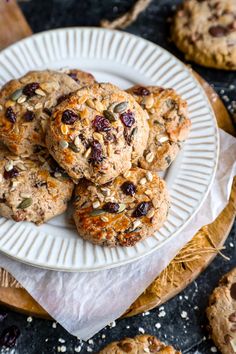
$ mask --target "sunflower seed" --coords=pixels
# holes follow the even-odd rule
[[[146,178],[142,178],[139,182],[139,184],[144,185],[146,184],[147,180]]]
[[[136,220],[134,221],[132,227],[133,225],[133,230],[140,226],[142,224],[140,220]]]
[[[61,140],[59,143],[60,147],[64,149],[68,147],[69,145],[67,141]]]
[[[46,94],[43,90],[39,89],[36,89],[35,92],[36,94],[43,97],[47,95]]]
[[[104,110],[104,106],[103,105],[100,101],[96,101],[95,103],[95,107],[97,111],[102,112]]]
[[[96,210],[92,210],[90,213],[90,216],[98,216],[103,214],[106,212],[102,209],[94,209]]]
[[[161,136],[156,136],[155,139],[158,143],[163,143],[169,140],[168,136],[166,134]]]
[[[43,107],[42,103],[38,102],[40,103],[38,103],[33,107],[37,110],[38,109],[41,109]]]
[[[62,176],[63,175],[59,172],[55,172],[54,175],[55,178],[58,178]]]
[[[25,102],[27,98],[25,95],[24,95],[20,96],[20,97],[17,101],[18,104],[21,104]]]
[[[151,172],[149,171],[147,171],[146,176],[147,180],[150,182],[153,180],[153,176]]]
[[[77,148],[78,147],[80,146],[80,140],[79,136],[76,136],[75,140],[74,138],[74,144]]]
[[[20,195],[22,198],[27,199],[31,197],[31,194],[29,193],[23,193],[23,191]]]
[[[12,101],[17,101],[20,97],[22,94],[22,89],[17,89],[19,90],[14,91],[11,96],[12,97],[10,97]]]
[[[119,208],[117,212],[117,213],[121,213],[126,209],[126,205],[124,204],[119,204]]]
[[[151,152],[147,154],[146,156],[146,160],[149,164],[150,163],[152,162],[154,158],[154,154]]]
[[[114,113],[113,112],[108,110],[104,110],[103,113],[103,114],[105,117],[107,119],[111,122],[113,122],[117,120],[118,120],[118,114]]]
[[[152,218],[154,216],[155,210],[152,208],[147,214],[148,219],[149,218]]]
[[[25,209],[31,206],[33,202],[32,198],[25,198],[17,207],[17,209]]]
[[[98,200],[94,202],[93,203],[92,205],[94,209],[96,209],[100,206],[100,202]]]
[[[128,106],[128,102],[124,101],[124,102],[119,103],[116,105],[115,106],[113,110],[115,113],[122,113],[126,110]]]
[[[90,108],[94,108],[95,106],[94,102],[92,101],[94,100],[88,99],[87,98],[86,103]]]
[[[107,217],[103,216],[102,215],[101,220],[104,222],[108,222],[109,220]]]
[[[84,155],[85,158],[87,158],[90,154],[92,150],[91,148],[92,147],[88,148]]]

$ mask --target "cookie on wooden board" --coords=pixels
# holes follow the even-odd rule
[[[126,353],[133,354],[144,354],[148,353],[169,354],[181,354],[181,352],[170,346],[160,341],[154,336],[149,335],[145,334],[143,335],[139,335],[133,338],[126,338],[122,340],[114,342],[110,344],[100,351],[99,354],[122,354]]]
[[[210,297],[209,302],[209,306],[207,309],[207,316],[209,320],[211,333],[212,338],[217,346],[223,354],[236,354],[236,267],[228,273],[224,275],[220,281],[219,286],[215,289]]]
[[[121,90],[117,87],[108,83],[89,85],[82,88],[72,95],[66,100],[56,107],[52,116],[46,138],[46,143],[50,152],[55,159],[67,172],[72,177],[75,182],[84,177],[98,184],[103,184],[109,182],[120,174],[130,169],[132,163],[137,161],[142,154],[146,146],[149,132],[146,113],[137,103],[132,96]]]
[[[20,155],[26,153],[33,153],[35,145],[40,145],[45,146],[45,131],[47,128],[47,123],[50,117],[52,108],[67,95],[79,88],[76,82],[66,74],[48,70],[43,71],[34,71],[30,72],[18,79],[12,80],[5,84],[0,91],[0,140],[15,154]]]
[[[112,182],[103,186],[97,186],[85,180],[81,181],[75,189],[74,218],[80,236],[89,241],[95,244],[112,247],[119,246],[133,246],[138,242],[154,234],[163,224],[167,217],[169,209],[169,198],[165,181],[161,179],[155,174],[139,168],[133,168],[124,174],[119,176]]]
[[[166,170],[176,157],[181,147],[182,142],[187,139],[191,125],[191,123],[188,117],[187,106],[187,102],[180,97],[173,89],[166,89],[156,86],[143,86],[135,85],[127,90],[143,108],[147,111],[149,118],[148,122],[150,130],[149,134],[148,143],[143,155],[139,161],[142,168],[155,171]]]
[[[47,151],[43,148],[38,148],[38,151],[30,157],[25,157],[13,155],[5,148],[1,147],[0,152],[0,215],[16,221],[31,221],[37,224],[41,224],[57,215],[61,214],[66,210],[68,202],[71,198],[74,186],[70,178],[65,173],[49,155]]]
[[[230,70],[236,70],[236,0],[185,0],[177,12],[173,20],[172,33],[172,37],[173,41],[180,50],[184,52],[187,60],[191,60],[201,65],[209,67]]]

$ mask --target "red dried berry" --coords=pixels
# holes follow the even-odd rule
[[[16,115],[12,108],[13,107],[8,107],[5,113],[5,117],[12,123],[15,123],[16,121]]]
[[[72,79],[78,83],[80,82],[77,77],[77,76],[76,72],[72,71],[70,71],[67,75],[72,78]]]
[[[75,123],[75,121],[79,119],[79,115],[74,112],[73,111],[68,109],[69,110],[65,110],[62,115],[62,120],[61,118],[62,123],[69,125],[71,125]]]
[[[103,206],[103,210],[107,211],[105,212],[113,213],[117,213],[119,210],[119,205],[120,204],[116,203],[109,202],[104,205]]]
[[[60,95],[62,96],[58,97],[57,102],[57,104],[59,104],[64,101],[69,97],[69,93],[68,95]]]
[[[19,174],[19,172],[16,167],[14,167],[9,171],[4,170],[4,174],[3,175],[5,179],[11,179],[17,177]]]
[[[132,196],[136,193],[136,186],[132,183],[134,182],[128,181],[124,182],[121,186],[121,188],[124,194]]]
[[[96,140],[93,140],[90,144],[90,146],[92,150],[90,156],[89,162],[94,165],[98,164],[102,162],[104,158],[102,152],[102,147],[100,143]]]
[[[26,85],[23,89],[23,94],[25,95],[29,98],[30,98],[35,95],[35,91],[40,87],[39,83],[35,82],[31,83],[30,83]]]
[[[20,334],[20,331],[18,327],[14,325],[12,326],[7,328],[1,333],[0,340],[0,345],[5,346],[11,348],[15,345],[16,341]]]
[[[211,36],[215,37],[219,38],[217,37],[222,37],[228,34],[229,30],[225,27],[220,25],[215,25],[217,26],[212,26],[209,28],[209,32]]]
[[[96,115],[94,120],[92,124],[93,124],[93,126],[97,132],[105,132],[111,130],[110,124],[109,120],[102,116]]]
[[[136,208],[133,213],[132,216],[135,217],[142,217],[146,215],[147,215],[148,212],[150,208],[150,203],[148,202],[141,202]]]
[[[44,107],[43,112],[49,116],[53,115],[52,114],[51,110],[47,108],[45,108]]]
[[[141,86],[133,90],[134,94],[138,95],[139,96],[147,96],[151,94],[151,92],[145,87]]]
[[[26,111],[24,115],[24,119],[26,122],[30,122],[33,121],[34,117],[35,119],[35,114],[31,111]]]
[[[121,114],[120,117],[121,120],[124,125],[129,128],[135,123],[135,120],[133,112],[132,113],[129,109],[127,112]]]

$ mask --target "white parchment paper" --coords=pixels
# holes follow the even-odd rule
[[[4,268],[10,272],[48,313],[69,332],[84,340],[88,339],[109,323],[120,316],[171,261],[177,253],[193,236],[202,226],[212,222],[224,208],[229,198],[233,178],[236,173],[236,139],[220,130],[220,155],[219,164],[214,182],[208,196],[201,209],[195,216],[191,222],[173,241],[165,244],[163,248],[135,262],[118,268],[91,273],[72,273],[60,272],[38,269],[12,260],[0,254],[0,267]]]

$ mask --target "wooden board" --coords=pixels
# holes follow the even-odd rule
[[[231,198],[227,206],[215,221],[211,224],[202,228],[194,237],[190,243],[185,246],[170,264],[161,274],[135,302],[131,306],[123,316],[131,316],[151,309],[165,302],[180,292],[206,268],[216,255],[218,250],[224,243],[230,231],[235,217],[236,205],[236,179],[232,189]],[[0,287],[0,303],[17,311],[38,317],[45,318],[50,318],[46,311],[22,288],[15,288],[13,283],[13,287]],[[212,105],[216,115],[219,127],[223,129],[234,136],[235,132],[230,117],[222,102],[211,87],[198,75],[194,73],[206,92]],[[15,30],[12,31],[13,36],[6,41],[0,38],[0,48],[6,45],[12,43],[20,37],[14,37]],[[190,259],[186,258],[190,248],[193,249],[193,244],[196,249],[198,256]],[[12,15],[8,14],[10,21],[14,21],[15,15],[13,11],[16,5],[13,1],[9,10]],[[2,12],[3,7],[2,0],[0,0],[0,35],[1,33],[1,21],[4,16]],[[22,37],[28,36],[30,33],[27,28],[29,26],[24,24],[24,29],[22,33]],[[26,22],[20,12],[18,7],[15,8],[21,21]],[[6,5],[3,11],[7,11]]]

